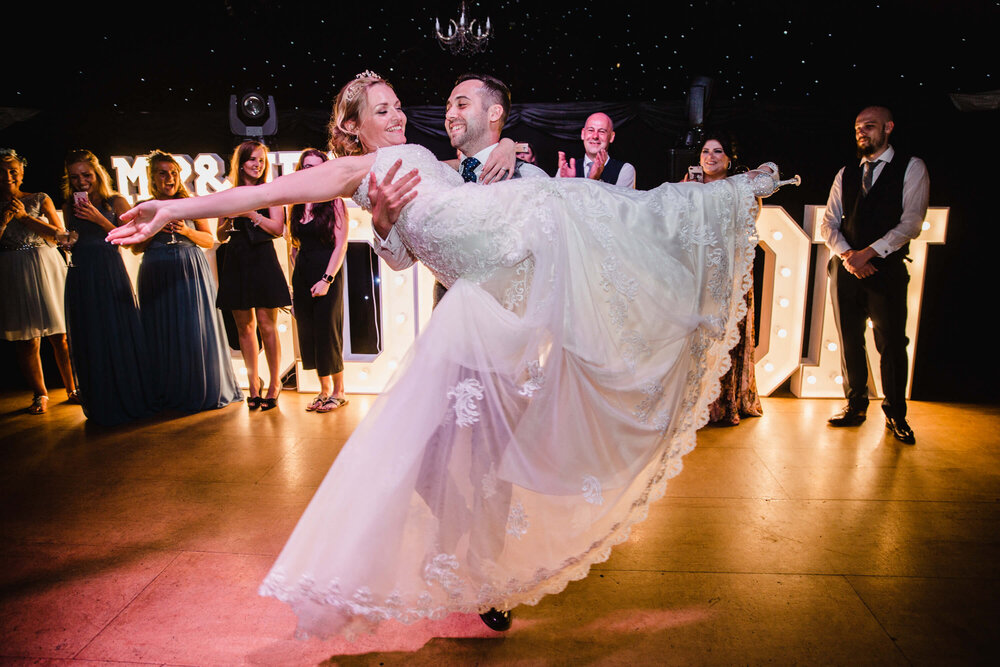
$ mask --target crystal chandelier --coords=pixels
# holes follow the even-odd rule
[[[491,33],[490,18],[486,17],[485,31],[475,18],[467,22],[466,15],[466,6],[463,0],[459,8],[459,21],[450,20],[447,34],[442,34],[439,20],[435,18],[435,30],[437,39],[442,48],[448,50],[454,55],[470,55],[484,50]]]

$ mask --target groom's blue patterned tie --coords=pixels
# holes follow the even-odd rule
[[[461,174],[465,182],[476,182],[477,178],[474,169],[480,165],[480,161],[474,157],[468,157],[463,160]]]

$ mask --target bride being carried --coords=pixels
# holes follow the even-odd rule
[[[650,191],[633,191],[583,179],[521,178],[484,187],[464,181],[455,169],[420,146],[405,143],[405,116],[389,83],[368,72],[345,85],[335,101],[331,143],[338,159],[255,186],[189,199],[145,202],[121,217],[127,224],[108,235],[116,243],[133,243],[152,235],[169,220],[212,217],[275,205],[351,196],[363,206],[381,202],[397,209],[395,228],[407,251],[450,288],[392,380],[342,450],[261,587],[261,592],[289,603],[298,615],[301,632],[318,635],[351,634],[391,618],[404,622],[532,604],[587,574],[592,564],[604,561],[682,468],[681,458],[695,446],[695,431],[705,423],[736,340],[753,259],[757,199],[776,189],[774,166],[709,184],[664,184]],[[372,197],[385,187],[399,196]]]

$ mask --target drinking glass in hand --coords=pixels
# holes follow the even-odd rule
[[[62,231],[56,234],[56,238],[58,246],[65,253],[68,267],[74,267],[75,265],[72,259],[72,248],[78,239],[78,233],[75,229],[70,231]]]

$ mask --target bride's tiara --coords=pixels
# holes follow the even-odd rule
[[[364,90],[366,86],[356,84],[363,79],[370,79],[383,80],[381,76],[369,69],[355,75],[355,80],[349,84],[347,91],[345,93],[345,102],[350,102],[358,95],[360,91]]]

